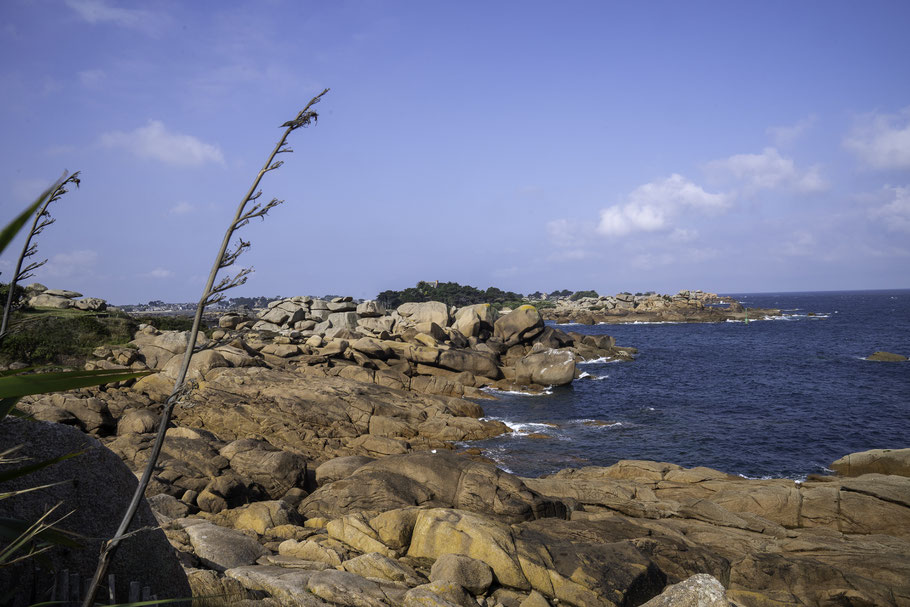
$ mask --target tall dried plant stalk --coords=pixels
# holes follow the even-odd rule
[[[0,324],[0,342],[7,333],[14,295],[15,288],[17,283],[33,276],[34,271],[47,263],[48,259],[38,262],[31,262],[24,268],[22,267],[25,260],[37,254],[37,245],[31,241],[47,227],[57,221],[51,217],[48,209],[51,204],[67,193],[66,185],[75,184],[77,188],[80,183],[78,171],[67,177],[66,171],[53,185],[43,202],[36,211],[32,225],[24,244],[11,280]]]
[[[277,154],[293,152],[287,146],[286,141],[291,132],[316,122],[319,115],[311,109],[330,89],[325,89],[307,103],[294,119],[283,124],[285,131],[240,203],[232,220],[229,224],[202,294],[199,300],[184,356],[172,393],[166,400],[159,424],[156,440],[142,476],[129,505],[114,536],[104,544],[92,582],[83,600],[83,607],[92,607],[101,582],[104,578],[113,555],[121,540],[128,536],[127,531],[135,516],[136,511],[150,480],[160,454],[174,406],[188,393],[191,387],[186,377],[195,348],[203,313],[206,307],[223,299],[225,291],[245,283],[251,269],[242,269],[232,277],[224,277],[216,284],[217,276],[221,270],[232,265],[236,260],[250,245],[241,239],[231,250],[230,243],[234,232],[256,217],[263,218],[273,208],[284,201],[275,199],[265,204],[255,202],[263,193],[257,188],[265,174],[280,167],[284,161],[274,161]],[[249,202],[254,204],[247,209]]]

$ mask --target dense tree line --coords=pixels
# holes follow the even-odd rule
[[[433,283],[421,281],[414,287],[410,287],[400,291],[388,290],[379,293],[376,299],[381,305],[391,309],[408,302],[440,301],[449,305],[458,307],[482,303],[500,304],[520,302],[525,298],[522,294],[509,291],[504,291],[496,287],[490,287],[484,291],[469,285],[461,285],[455,282],[443,282]]]

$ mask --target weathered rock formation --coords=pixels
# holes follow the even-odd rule
[[[568,298],[558,299],[555,307],[543,308],[541,312],[544,318],[559,323],[574,323],[585,324],[643,322],[720,322],[727,320],[759,319],[765,316],[777,316],[781,310],[771,309],[744,308],[738,301],[701,291],[684,290],[672,296],[656,294],[636,295],[621,293],[614,296],[584,297],[574,301]]]
[[[909,359],[905,356],[889,352],[881,351],[877,351],[867,357],[866,360],[880,362],[904,362]]]
[[[567,470],[539,479],[523,479],[449,453],[422,453],[340,464],[332,480],[320,486],[298,506],[304,524],[245,516],[245,509],[226,510],[204,522],[256,538],[267,552],[261,555],[239,535],[235,551],[219,553],[199,543],[196,519],[179,519],[170,524],[168,535],[189,561],[216,569],[248,591],[264,591],[286,604],[397,605],[547,605],[604,606],[631,605],[743,605],[905,605],[910,596],[910,477],[872,474],[853,478],[822,477],[801,483],[785,480],[748,480],[705,468],[686,469],[670,464],[626,460],[610,467]]]
[[[576,362],[592,358],[631,359],[634,349],[617,347],[610,336],[587,336],[546,326],[537,309],[528,304],[500,317],[490,305],[475,305],[452,311],[440,302],[408,303],[388,315],[373,302],[354,303],[348,297],[327,301],[305,297],[297,297],[271,302],[255,321],[233,313],[221,317],[211,340],[201,336],[188,375],[193,380],[202,380],[215,369],[257,367],[290,370],[313,377],[337,377],[399,389],[446,396],[488,398],[481,388],[540,390],[547,386],[568,384],[577,377]],[[98,348],[94,354],[103,360],[90,361],[85,368],[108,368],[155,369],[162,373],[140,380],[134,388],[155,400],[166,398],[182,363],[188,332],[161,332],[144,324],[128,347]]]
[[[46,308],[65,309],[72,308],[87,311],[104,311],[107,307],[107,302],[101,298],[88,297],[81,299],[83,295],[75,291],[58,289],[49,289],[39,283],[33,283],[25,287],[28,305],[37,308]]]

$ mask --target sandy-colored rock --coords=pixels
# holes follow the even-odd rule
[[[362,466],[375,460],[375,458],[364,456],[347,456],[345,457],[333,458],[321,464],[316,468],[315,473],[316,482],[320,486],[345,478],[349,476]]]
[[[514,541],[508,524],[467,512],[448,509],[429,509],[419,511],[408,551],[408,556],[436,559],[445,554],[461,554],[483,562],[490,567],[499,583],[519,589],[530,589],[530,585],[520,566]]]
[[[253,565],[233,568],[224,572],[226,576],[237,581],[244,587],[250,590],[263,591],[280,600],[281,607],[324,607],[328,604],[310,593],[307,586],[310,578],[316,573],[315,571],[266,565]]]
[[[878,351],[866,357],[866,360],[880,362],[904,362],[908,360],[907,356],[884,351]]]
[[[519,479],[492,466],[446,452],[430,453],[423,452],[383,458],[363,466],[348,478],[317,489],[301,503],[300,511],[308,517],[319,516],[334,518],[354,512],[378,513],[382,511],[417,505],[441,505],[493,515],[509,521],[519,521],[548,516],[565,516],[566,510],[562,503],[545,499],[527,488]]]
[[[443,554],[434,562],[429,577],[430,581],[448,581],[459,585],[474,595],[484,594],[491,585],[493,580],[491,567],[481,561],[459,554]]]
[[[461,586],[456,583],[445,580],[438,580],[413,588],[407,592],[404,598],[404,607],[478,607],[477,601],[466,592]]]
[[[432,301],[419,303],[413,302],[404,303],[397,308],[398,314],[412,324],[425,323],[435,323],[441,327],[446,327],[450,325],[450,315],[448,305],[439,302]]]
[[[344,570],[366,578],[378,578],[394,582],[400,582],[412,587],[427,582],[425,578],[411,567],[380,553],[373,552],[364,554],[344,562],[341,566]]]
[[[538,336],[543,331],[544,322],[536,308],[530,305],[523,305],[496,320],[494,326],[494,336],[498,338],[508,347],[525,341],[529,341]]]
[[[867,451],[849,454],[833,462],[829,467],[841,476],[859,476],[863,474],[872,473],[910,476],[910,448],[903,449],[875,449]]]
[[[524,384],[531,383],[547,386],[567,385],[574,380],[576,369],[576,359],[574,354],[567,350],[548,350],[543,352],[536,352],[522,358],[515,363],[516,382]]]
[[[225,440],[259,436],[276,448],[300,454],[311,460],[322,461],[332,456],[355,455],[382,455],[407,450],[407,443],[399,439],[370,435],[370,419],[374,414],[397,419],[416,429],[426,419],[441,415],[478,418],[483,415],[482,408],[474,403],[461,399],[402,391],[374,384],[357,383],[340,377],[322,377],[286,370],[252,367],[212,369],[206,376],[206,380],[193,395],[194,407],[174,410],[179,424],[209,430]],[[344,369],[362,369],[347,365]]]
[[[280,543],[278,551],[280,555],[290,556],[309,561],[314,561],[326,563],[335,566],[339,565],[345,560],[346,554],[339,546],[325,542],[318,542],[314,540],[310,540],[298,541],[293,539],[289,539]]]

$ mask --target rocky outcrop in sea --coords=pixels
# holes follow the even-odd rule
[[[541,311],[544,318],[560,324],[571,323],[584,324],[646,322],[721,322],[728,320],[760,319],[766,316],[777,316],[781,312],[777,309],[745,308],[735,299],[697,290],[684,290],[674,295],[658,294],[640,294],[620,293],[612,296],[584,297],[574,300],[570,298],[557,299],[555,307],[545,307]]]

